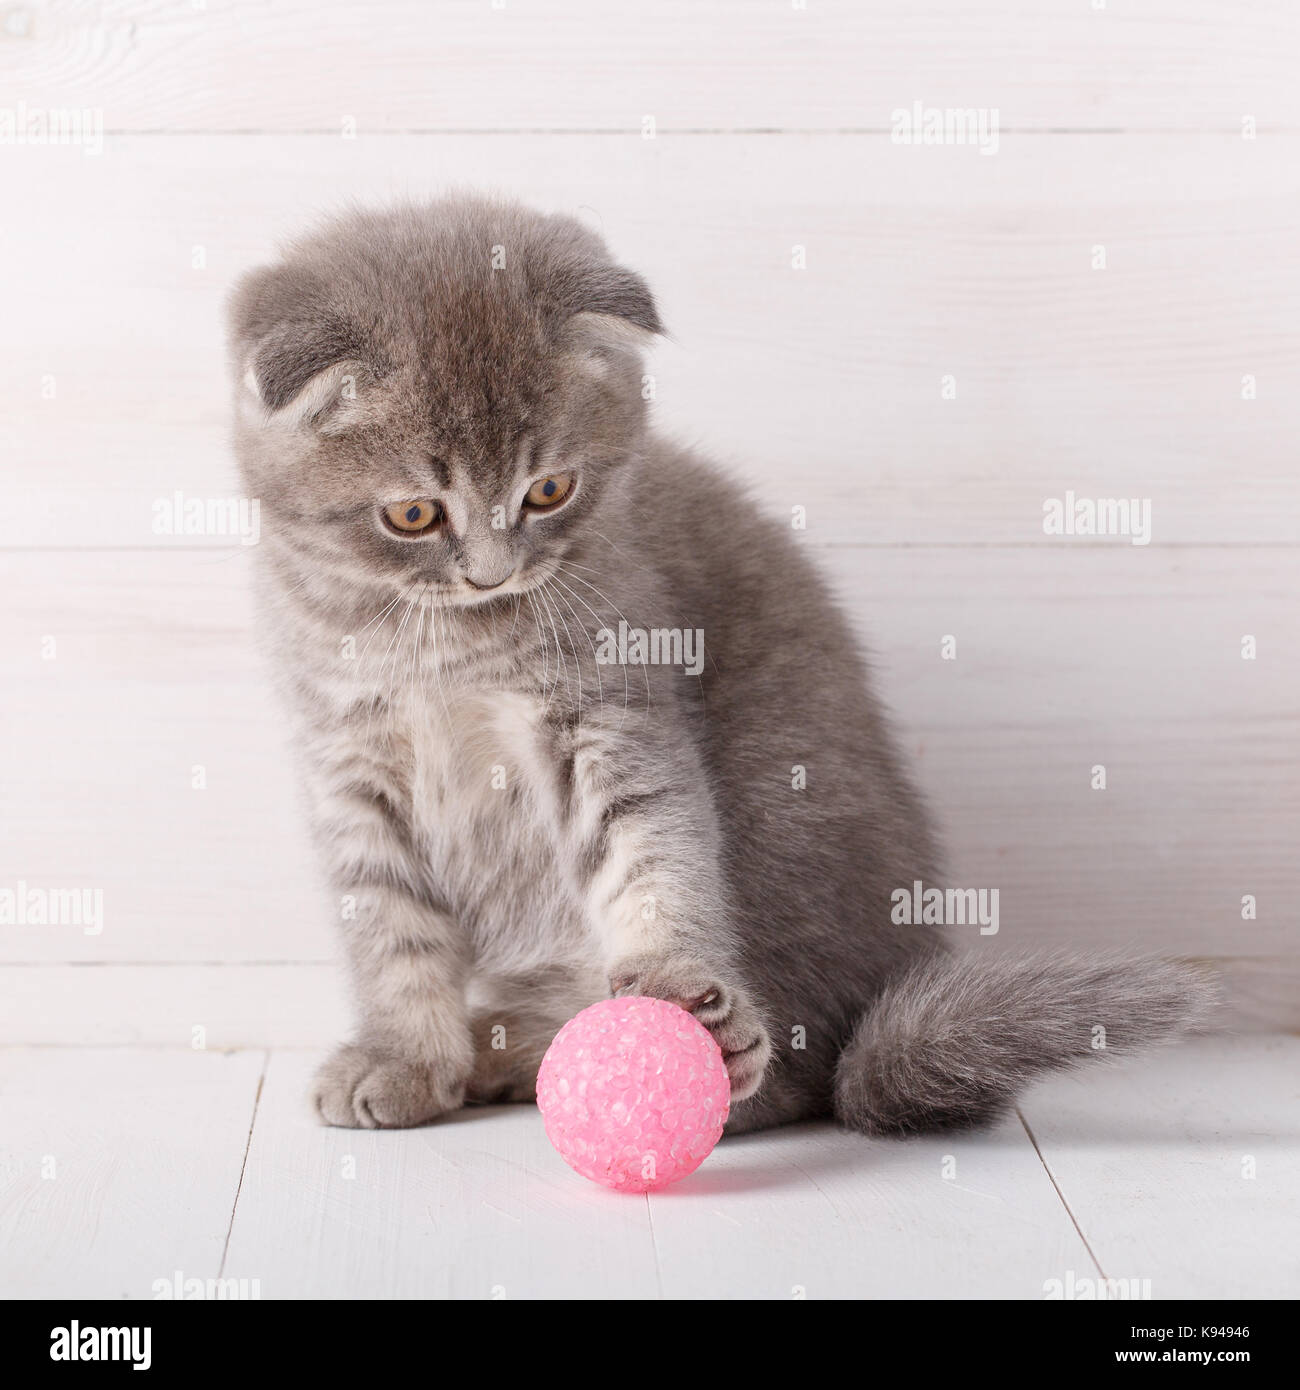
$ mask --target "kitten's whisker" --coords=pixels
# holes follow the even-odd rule
[[[542,689],[545,696],[547,689],[547,671],[548,667],[546,646],[543,633],[531,589],[524,594],[528,600],[536,631],[542,658]]]
[[[408,610],[399,633],[398,649],[395,655],[390,684],[394,697],[397,695],[402,676],[408,664],[406,653],[407,630],[411,613],[418,609],[422,610],[421,596],[418,591],[408,604]],[[412,688],[408,677],[406,684],[408,700]]]
[[[364,680],[364,659],[376,637],[382,632],[388,616],[400,602],[407,590],[402,588],[391,602],[365,626],[378,624],[367,640],[357,658],[358,673]],[[370,697],[366,728],[366,737],[368,742],[370,736],[380,695],[379,688],[383,667],[382,661],[379,670],[374,676],[374,682]]]
[[[602,723],[604,707],[603,692],[603,680],[600,668],[600,663],[595,641],[591,634],[586,628],[584,622],[565,593],[556,592],[555,597],[565,606],[586,639],[593,658],[594,673],[597,679],[599,704]],[[557,575],[552,575],[552,579],[558,585],[572,593]],[[578,662],[580,671],[580,658],[575,650],[575,658]]]
[[[418,680],[418,703],[420,716],[424,717],[428,704],[427,677],[430,662],[422,657],[418,662],[416,675]],[[434,610],[431,605],[429,613],[429,634],[431,643],[433,638]],[[422,603],[421,608],[421,637],[423,632],[424,608]],[[437,654],[435,646],[434,662],[436,670]]]
[[[558,689],[560,663],[563,663],[566,696],[569,692],[569,680],[568,661],[562,649],[555,622],[553,608],[543,585],[538,592],[546,608],[554,639],[557,656],[556,688]]]
[[[279,591],[281,597],[288,597],[302,589],[308,583],[313,579],[318,577],[314,572],[308,571],[298,582],[287,588],[281,588]]]
[[[364,634],[367,630],[392,610],[405,594],[407,589],[401,588],[391,601],[387,604],[358,631],[357,636]]]
[[[563,613],[559,609],[558,603],[554,603],[554,611],[565,631],[568,649],[573,656],[576,672],[577,700],[577,714],[579,729],[581,725],[582,707],[582,676],[580,662],[580,652],[572,640],[572,636]],[[549,581],[543,579],[543,585],[549,602],[557,597],[550,587]],[[567,684],[567,660],[566,662],[566,686]]]
[[[542,695],[545,699],[542,703],[542,713],[546,713],[551,707],[551,698],[555,692],[548,677],[551,670],[551,651],[546,644],[546,631],[542,624],[533,596],[537,591],[530,589],[525,596],[528,600],[528,606],[533,612],[533,622],[537,630],[537,641],[542,650]],[[556,663],[556,671],[559,671],[559,663]]]
[[[435,605],[431,610],[431,616],[437,620],[438,629],[434,657],[434,672],[440,700],[448,725],[451,721],[450,709],[443,681],[443,654],[446,647],[444,616],[442,608]]]
[[[625,559],[632,559],[627,553],[618,546],[603,533],[593,530],[592,533],[608,545],[619,555]]]
[[[597,567],[580,563],[566,557],[561,563],[577,568],[599,573],[603,572]],[[633,566],[641,572],[651,572],[652,567],[646,563]],[[592,532],[612,546],[613,543],[600,533]],[[624,551],[618,552],[626,559],[632,559]]]
[[[427,640],[432,649],[431,657],[426,651],[424,621],[425,605],[421,603],[420,623],[417,633],[418,653],[416,663],[416,671],[418,675],[421,710],[428,704],[427,678],[430,665],[432,665],[439,699],[447,724],[451,721],[450,709],[442,681],[442,662],[443,648],[441,607],[431,601],[428,606],[428,619]],[[431,599],[431,594],[427,590],[422,597]]]
[[[424,599],[426,595],[422,593],[419,597],[418,608],[418,622],[413,646],[410,677],[408,683],[411,693],[415,692],[416,681],[423,668],[423,647],[422,642],[425,618],[425,608]]]
[[[570,571],[565,563],[557,561],[557,567],[567,573],[569,577],[589,588],[602,602],[606,603],[630,629],[633,625],[628,622],[625,615],[601,589],[590,581]],[[648,668],[642,664],[646,693],[646,706],[644,722],[648,722],[651,703],[651,689]]]
[[[405,591],[399,591],[396,597],[362,628],[356,636],[360,636],[381,619],[385,618],[400,601]],[[357,659],[359,664],[364,657],[375,637],[382,628],[382,622],[380,628],[375,631],[367,641]]]
[[[382,686],[385,670],[387,669],[389,657],[400,637],[410,614],[414,602],[413,598],[408,601],[406,609],[386,649],[376,676],[376,687]],[[383,695],[382,702],[385,709],[390,708],[394,691],[394,683],[391,678]],[[374,712],[373,708],[367,724],[367,742],[370,735]],[[410,593],[410,587],[403,592]],[[392,731],[386,729],[386,734]]]
[[[587,638],[592,652],[598,684],[601,714],[603,720],[603,682],[600,670],[600,663],[594,640],[585,627],[569,600],[560,595]],[[588,603],[557,574],[552,576],[558,585],[586,608],[599,625],[603,626],[600,617]],[[624,719],[626,718],[628,699],[628,686],[626,664],[623,664],[623,673],[625,692]]]

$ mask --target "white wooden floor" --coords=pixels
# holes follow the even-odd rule
[[[318,1054],[304,1050],[206,1052],[157,1047],[0,1047],[0,1296],[152,1298],[157,1279],[255,1279],[260,1297],[645,1298],[1043,1298],[1052,1281],[1149,1280],[1151,1297],[1297,1297],[1300,1282],[1300,1037],[1209,1038],[1085,1076],[1042,1083],[994,1133],[898,1142],[869,1141],[820,1123],[725,1142],[691,1180],[651,1198],[611,1194],[573,1175],[551,1149],[533,1107],[484,1108],[419,1131],[374,1133],[320,1129],[308,1113],[303,1092]]]

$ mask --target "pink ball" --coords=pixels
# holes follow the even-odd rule
[[[692,1173],[714,1148],[729,1113],[730,1083],[721,1052],[708,1030],[676,1004],[651,998],[624,997],[598,1002],[576,1015],[559,1031],[543,1059],[538,1075],[537,1098],[549,1139],[568,1164],[584,1177],[620,1191],[643,1192],[662,1188]]]

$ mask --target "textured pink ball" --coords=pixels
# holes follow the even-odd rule
[[[708,1031],[692,1016],[671,1002],[639,997],[604,1000],[580,1012],[559,1031],[543,1059],[538,1075],[537,1098],[549,1139],[567,1163],[581,1175],[619,1191],[644,1192],[661,1188],[692,1173],[708,1155],[720,1137],[729,1112],[730,1084],[720,1049]]]

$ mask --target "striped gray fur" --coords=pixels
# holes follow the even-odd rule
[[[942,883],[935,841],[849,628],[791,529],[763,516],[740,484],[648,428],[641,349],[662,326],[649,289],[576,220],[463,198],[339,218],[242,282],[230,309],[237,451],[247,489],[262,505],[259,594],[262,634],[283,688],[313,828],[356,985],[357,1036],[322,1068],[314,1098],[324,1121],[347,1126],[419,1125],[472,1099],[528,1098],[547,1042],[572,1013],[615,990],[659,996],[691,1008],[721,1044],[733,1083],[732,1131],[829,1113],[870,1132],[989,1120],[1037,1072],[1093,1059],[1098,1025],[1129,1044],[1173,1034],[1202,1014],[1209,988],[1189,967],[1123,961],[1014,964],[954,959],[940,930],[891,922],[891,893],[916,881]],[[704,667],[599,664],[596,643],[623,620],[633,628],[704,632]],[[410,501],[438,503],[443,520],[413,539],[395,532],[383,509]],[[573,480],[554,511],[527,510],[527,489],[549,475]]]

